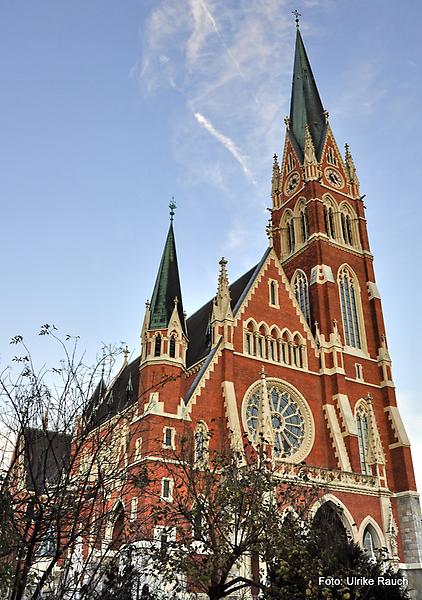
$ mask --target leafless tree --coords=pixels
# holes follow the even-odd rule
[[[282,527],[285,509],[293,507],[298,518],[303,517],[318,492],[304,477],[298,476],[296,483],[288,482],[277,475],[277,470],[262,451],[258,459],[250,451],[251,459],[249,464],[235,452],[222,453],[209,451],[206,444],[198,447],[198,442],[187,433],[181,443],[181,450],[158,471],[151,473],[151,482],[145,493],[156,494],[152,510],[152,517],[156,533],[156,542],[149,551],[151,563],[171,588],[180,591],[184,589],[205,594],[211,600],[218,600],[234,594],[239,598],[244,593],[257,595],[267,589],[265,569],[259,560],[264,554],[263,548],[272,532]],[[162,477],[164,472],[172,483],[171,498],[167,501],[158,498],[157,477]]]
[[[6,438],[13,441],[12,457],[0,480],[0,511],[1,523],[0,556],[0,592],[10,600],[37,599],[49,594],[56,599],[89,598],[97,590],[106,565],[117,560],[127,538],[128,506],[120,502],[113,511],[113,503],[127,493],[129,484],[126,475],[126,464],[131,453],[129,427],[133,433],[132,417],[138,406],[137,385],[126,389],[114,384],[125,370],[131,370],[126,354],[117,379],[111,380],[117,358],[122,355],[122,349],[104,347],[94,367],[87,367],[78,353],[78,340],[69,336],[62,339],[53,325],[44,325],[39,333],[58,345],[62,358],[55,367],[37,370],[32,357],[21,336],[13,337],[12,342],[20,351],[14,359],[19,371],[6,369],[0,379],[1,430]]]

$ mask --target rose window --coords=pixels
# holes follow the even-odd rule
[[[301,398],[280,383],[267,380],[267,387],[269,408],[263,412],[270,415],[271,424],[273,432],[274,450],[274,456],[281,459],[293,457],[300,460],[308,453],[312,445],[312,419],[306,404]],[[259,419],[263,413],[261,405],[262,399],[262,387],[259,383],[254,385],[245,398],[244,405],[244,416],[245,424],[251,440],[255,446],[259,441]]]

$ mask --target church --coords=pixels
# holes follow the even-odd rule
[[[273,157],[271,189],[272,199],[266,251],[246,273],[231,283],[227,259],[221,258],[215,297],[187,318],[184,312],[173,221],[174,205],[170,204],[170,224],[150,302],[147,302],[141,333],[141,354],[134,362],[126,361],[112,385],[95,400],[95,427],[135,405],[142,432],[129,423],[123,458],[128,466],[138,461],[160,461],[177,448],[187,425],[197,442],[214,450],[229,448],[243,454],[245,437],[253,447],[258,442],[259,415],[267,410],[266,437],[271,440],[273,459],[280,472],[294,473],[298,465],[307,465],[311,479],[328,490],[318,502],[331,502],[340,509],[342,523],[350,537],[372,554],[375,548],[386,548],[390,557],[416,589],[422,589],[422,526],[410,447],[397,404],[382,308],[367,232],[364,201],[350,148],[340,151],[321,100],[299,28],[296,37],[290,110],[282,155]],[[172,500],[172,478],[162,477],[161,498]],[[135,515],[139,498],[123,497],[121,503]],[[157,439],[162,441],[157,455]]]

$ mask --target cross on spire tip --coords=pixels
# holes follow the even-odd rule
[[[169,202],[170,216],[170,223],[173,223],[175,211],[176,207],[177,208],[176,204],[174,200],[174,196],[172,196],[172,199],[170,203]]]
[[[299,17],[303,16],[300,14],[296,8],[293,12],[292,10],[292,14],[295,16],[296,28],[299,29]]]

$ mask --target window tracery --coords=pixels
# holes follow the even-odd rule
[[[291,285],[300,308],[309,326],[311,321],[310,308],[309,298],[308,281],[305,273],[301,270],[297,270],[293,276]]]
[[[259,421],[265,412],[262,403],[268,401],[271,418],[271,425],[273,432],[273,445],[274,458],[300,460],[307,455],[312,445],[312,421],[309,409],[303,398],[290,386],[281,380],[273,379],[267,379],[267,398],[263,394],[261,381],[256,383],[246,393],[243,404],[243,414],[245,426],[253,445],[258,445],[261,426]]]
[[[358,349],[362,349],[362,338],[360,329],[359,308],[358,301],[359,303],[358,285],[353,273],[346,265],[340,271],[338,281],[344,333],[345,345]]]

